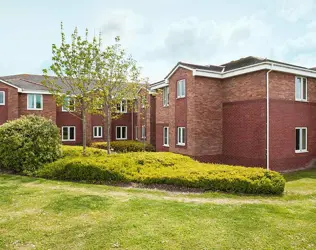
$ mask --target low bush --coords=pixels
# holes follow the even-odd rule
[[[127,141],[112,141],[110,145],[112,149],[116,152],[126,153],[127,152],[139,152],[144,151],[144,143],[139,141],[134,141],[131,140]],[[96,142],[91,144],[91,147],[102,149],[107,149],[107,143],[105,142]],[[150,152],[156,151],[155,150],[154,146],[148,143],[145,143],[145,151]]]
[[[7,170],[30,175],[45,163],[52,162],[59,158],[61,156],[60,145],[60,136],[58,127],[51,121],[39,116],[31,115],[29,116],[24,116],[19,119],[8,122],[0,126],[0,168]]]
[[[146,153],[137,153],[115,154],[108,156],[97,155],[93,157],[66,157],[55,162],[46,165],[38,171],[38,176],[46,178],[65,180],[82,181],[94,183],[121,182],[133,182],[147,184],[166,184],[191,188],[198,188],[206,190],[253,194],[281,194],[284,190],[285,180],[279,173],[258,168],[247,168],[243,167],[200,163],[188,157],[171,153]]]

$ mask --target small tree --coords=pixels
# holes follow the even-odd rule
[[[94,106],[92,112],[101,115],[104,119],[106,129],[107,149],[109,155],[111,151],[110,143],[111,139],[111,124],[112,120],[117,119],[123,114],[117,111],[117,107],[124,101],[126,108],[130,110],[134,108],[134,101],[140,86],[140,69],[136,66],[136,62],[132,57],[127,55],[125,51],[121,47],[120,43],[120,38],[116,36],[114,45],[107,46],[99,55],[96,61],[96,86],[95,84],[96,89],[94,97]]]
[[[74,108],[77,112],[71,114],[76,115],[82,120],[83,146],[83,153],[85,156],[87,142],[86,129],[86,115],[93,105],[91,98],[91,91],[93,90],[95,82],[95,74],[96,58],[99,56],[100,40],[94,37],[92,41],[88,41],[88,30],[86,30],[85,39],[78,35],[78,31],[76,27],[71,37],[71,43],[67,43],[63,29],[63,25],[61,22],[61,44],[59,47],[53,43],[52,48],[52,64],[48,69],[44,69],[43,72],[45,79],[42,84],[46,86],[56,99],[57,105],[61,106],[61,105],[65,104],[65,98],[69,96],[75,100],[72,104]],[[51,72],[57,77],[48,77],[49,72]]]

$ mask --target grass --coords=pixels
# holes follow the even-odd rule
[[[210,192],[204,193],[182,193],[134,188],[128,188],[53,181],[35,178],[0,174],[0,249],[316,249],[316,170],[308,170],[284,175],[287,181],[285,194],[281,196],[259,196],[228,194]]]

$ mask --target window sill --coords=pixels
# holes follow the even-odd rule
[[[184,96],[180,96],[175,99],[182,99],[186,97]]]
[[[116,140],[127,140],[127,138],[116,138]]]
[[[308,153],[308,151],[306,150],[295,150],[295,153],[299,154],[302,153]]]
[[[169,149],[169,145],[165,145],[164,143],[163,147],[168,147]]]
[[[302,102],[307,103],[308,101],[309,100],[296,99],[294,100],[297,102]]]
[[[75,140],[62,140],[62,142],[75,142],[77,140],[73,139]]]
[[[37,110],[38,111],[42,111],[43,109],[44,108],[38,109],[27,108],[27,110],[36,111]]]
[[[178,146],[185,146],[185,143],[177,143],[179,144],[175,144]]]
[[[0,103],[0,106],[5,106],[5,103]]]
[[[163,105],[164,108],[168,108],[170,106],[168,105]]]

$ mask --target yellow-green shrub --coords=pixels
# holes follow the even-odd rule
[[[125,152],[123,153],[130,152],[139,152],[144,151],[144,143],[142,142],[129,140],[127,141],[114,141],[110,143],[111,148],[116,152]],[[107,143],[105,142],[96,142],[91,144],[91,147],[102,149],[107,149]],[[156,151],[153,145],[146,143],[145,144],[145,151],[150,152]]]
[[[68,180],[104,183],[109,182],[134,182],[148,184],[166,184],[185,187],[199,188],[205,190],[258,194],[281,194],[284,190],[285,180],[279,173],[258,168],[250,168],[213,164],[205,164],[195,161],[188,157],[171,153],[143,153],[137,153],[115,154],[108,156],[102,155],[87,157],[67,157],[46,165],[38,172],[38,176],[48,178],[64,180]]]

